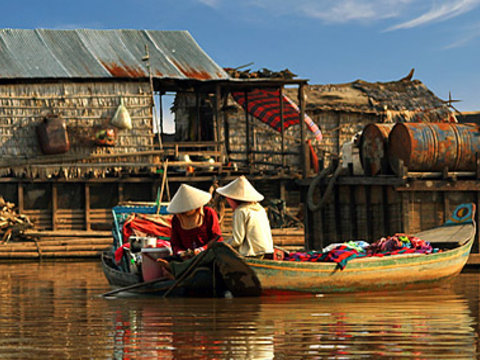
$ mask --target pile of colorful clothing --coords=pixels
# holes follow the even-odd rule
[[[438,252],[440,250],[434,248],[427,242],[414,236],[402,234],[396,234],[386,238],[382,238],[372,244],[362,241],[351,241],[346,243],[336,244],[331,244],[321,252],[317,251],[301,252],[290,253],[284,260],[289,261],[330,262],[336,262],[340,269],[344,269],[349,260],[360,257],[379,256],[389,256],[401,254],[420,253],[426,254]]]
[[[120,263],[124,255],[125,250],[131,248],[130,238],[133,236],[144,237],[151,237],[156,238],[156,248],[171,248],[170,242],[171,232],[171,215],[164,215],[144,214],[132,213],[122,222],[122,245],[117,248],[115,252],[115,261],[117,265]]]

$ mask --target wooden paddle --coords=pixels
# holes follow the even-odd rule
[[[196,256],[196,257],[192,262],[188,268],[184,271],[174,284],[164,293],[163,297],[165,298],[180,284],[184,281],[187,276],[191,274],[191,273],[206,255],[207,252],[210,247],[216,242],[220,239],[221,235],[217,235],[216,237],[209,241],[207,245],[207,249]]]
[[[113,295],[121,292],[139,288],[153,284],[159,282],[168,280],[172,279],[167,277],[161,277],[163,278],[159,278],[144,282],[137,283],[135,284],[120,288],[115,289],[105,293],[100,296],[104,296],[102,297]]]

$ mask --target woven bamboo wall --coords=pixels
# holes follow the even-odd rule
[[[320,160],[324,160],[327,165],[332,156],[337,157],[342,155],[341,149],[343,144],[349,141],[368,124],[382,121],[379,117],[373,114],[355,113],[336,111],[307,111],[307,113],[322,130],[323,138],[320,142],[315,139],[310,131],[306,129],[306,139],[310,139]],[[245,114],[240,106],[234,104],[232,99],[228,104],[232,105],[228,114],[230,145],[231,151],[246,151],[246,135]],[[257,119],[251,119],[254,130],[253,141],[255,150],[281,152],[281,134]],[[285,151],[300,153],[300,129],[297,124],[288,128],[285,132]],[[255,154],[255,161],[281,164],[281,155],[272,155]],[[287,166],[294,168],[300,168],[301,160],[299,155],[286,155]],[[245,161],[245,154],[232,154],[230,158]]]
[[[43,177],[61,174],[70,177],[79,177],[93,172],[89,166],[60,166],[55,164],[32,166],[37,159],[44,157],[40,149],[35,127],[42,122],[45,115],[49,113],[58,115],[66,121],[71,147],[69,151],[63,155],[67,157],[86,157],[97,154],[114,154],[153,150],[152,113],[149,82],[83,82],[75,83],[11,84],[0,86],[0,153],[2,160],[0,175],[12,174],[16,176]],[[106,126],[111,126],[110,122],[122,98],[132,120],[132,130],[118,130],[115,147],[96,146],[92,141],[95,129]],[[133,170],[141,164],[151,164],[151,159],[145,157],[131,158],[127,160]],[[111,171],[104,165],[94,170],[95,176],[102,176]],[[31,160],[30,166],[18,166],[18,162],[25,159]],[[100,163],[119,162],[118,158],[113,159],[102,159]],[[88,163],[95,165],[101,160],[93,160]],[[17,167],[9,168],[9,161]]]
[[[229,127],[230,149],[233,153],[229,158],[241,161],[246,161],[246,118],[244,110],[229,97],[229,110],[227,113],[227,119]],[[251,129],[251,136],[250,145],[252,150],[273,152],[281,154],[281,133],[256,118],[250,117]],[[284,147],[285,151],[300,153],[300,142],[301,138],[299,125],[294,125],[286,129],[284,133],[285,138],[284,143]],[[256,167],[259,169],[278,169],[278,167],[266,165],[265,163],[282,164],[282,159],[281,155],[273,154],[253,154],[255,162],[264,163]],[[285,156],[287,166],[293,169],[297,170],[301,169],[301,159],[299,155],[289,154]],[[307,134],[307,138],[311,138],[311,134]],[[236,152],[243,152],[242,154],[234,153]]]
[[[342,156],[342,145],[346,142],[351,141],[354,136],[364,128],[367,124],[382,121],[379,117],[373,114],[355,113],[328,111],[322,111],[309,114],[316,124],[318,124],[322,130],[323,138],[321,142],[313,142],[320,158],[322,154],[326,154],[324,160],[329,159],[331,155],[338,156]]]

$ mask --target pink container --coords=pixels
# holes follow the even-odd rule
[[[170,248],[160,247],[162,248],[145,248],[141,249],[142,261],[142,272],[144,281],[148,281],[164,277],[166,277],[168,274],[164,268],[155,261],[159,258],[163,258],[170,255]]]

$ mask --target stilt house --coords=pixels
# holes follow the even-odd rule
[[[179,182],[199,182],[199,186],[207,189],[215,181],[227,181],[244,172],[279,196],[280,186],[272,190],[271,179],[265,177],[254,160],[257,149],[252,131],[251,115],[247,115],[242,126],[245,132],[239,161],[229,149],[229,129],[226,98],[232,92],[246,94],[258,88],[275,89],[279,95],[286,85],[297,87],[297,99],[301,99],[293,123],[300,124],[298,118],[304,114],[302,92],[307,80],[263,79],[233,79],[205,53],[187,31],[113,30],[37,30],[2,29],[0,35],[0,193],[6,200],[17,204],[20,212],[29,216],[39,230],[103,230],[111,227],[111,207],[122,201],[153,201],[157,196],[165,172],[173,191]],[[177,136],[172,143],[163,132],[162,95],[173,92],[183,104],[176,103]],[[288,181],[305,174],[305,147],[300,140],[296,150],[302,160],[296,163],[295,172],[274,177]],[[270,149],[268,155],[284,158],[285,146],[281,141],[275,155]],[[301,140],[304,136],[304,125],[296,126]],[[282,123],[283,115],[279,110],[276,118]]]

